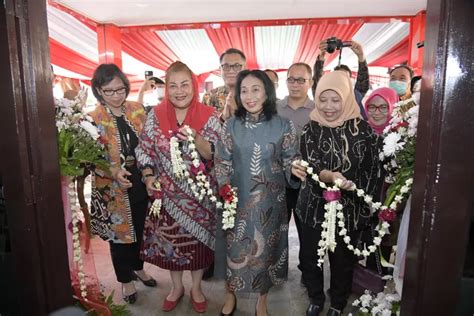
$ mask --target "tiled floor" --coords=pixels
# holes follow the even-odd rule
[[[289,233],[290,255],[288,282],[281,286],[273,288],[269,294],[269,316],[304,316],[308,304],[308,300],[305,288],[300,285],[301,272],[297,269],[299,244],[295,225],[292,220]],[[178,316],[197,315],[191,308],[189,294],[191,280],[189,272],[184,273],[184,282],[186,290],[186,295],[174,311],[167,313],[162,312],[160,307],[171,286],[169,273],[155,266],[145,263],[145,270],[158,281],[158,287],[154,288],[145,287],[141,282],[136,282],[138,293],[138,299],[135,304],[128,306],[133,315],[147,316],[156,315]],[[108,244],[97,238],[92,242],[98,278],[109,293],[115,289],[115,302],[122,302],[120,284],[116,281],[110,258]],[[203,283],[203,290],[209,301],[208,311],[204,315],[219,315],[223,302],[225,292],[223,281],[212,279]],[[235,316],[254,315],[254,311],[257,295],[238,295],[238,303]],[[328,272],[326,269],[325,274],[326,289],[328,284]],[[326,309],[330,308],[326,303]]]

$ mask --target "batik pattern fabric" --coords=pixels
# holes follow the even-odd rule
[[[229,93],[229,90],[224,86],[223,86],[213,89],[209,92],[204,94],[202,99],[202,103],[206,105],[214,107],[218,112],[222,112],[224,108],[226,103],[226,99]]]
[[[232,118],[226,121],[223,127],[222,141],[216,149],[216,174],[219,185],[229,184],[237,189],[238,203],[234,229],[226,230],[227,246],[227,283],[231,290],[237,291],[267,293],[272,286],[281,284],[287,279],[288,267],[288,214],[286,208],[285,188],[287,184],[296,189],[299,184],[291,178],[291,165],[294,160],[299,158],[296,130],[291,122],[276,115],[267,121],[262,114],[257,121],[247,114],[244,119]]]
[[[154,111],[148,114],[144,130],[140,137],[140,143],[136,150],[138,164],[140,168],[148,167],[153,169],[160,182],[162,193],[162,207],[158,218],[149,214],[146,218],[141,252],[140,256],[143,260],[168,270],[177,271],[189,270],[193,271],[208,267],[214,260],[216,217],[215,204],[206,197],[200,202],[194,196],[187,178],[179,179],[173,174],[173,170],[170,152],[170,139],[164,136]],[[216,144],[219,139],[221,127],[217,112],[213,113],[202,129],[198,133],[209,142]],[[182,142],[180,147],[185,165],[189,171],[193,160],[190,155],[187,142]],[[213,169],[213,160],[204,161],[206,168],[206,173],[210,175],[212,188],[216,191],[216,183]]]
[[[368,194],[374,197],[374,201],[378,199],[383,181],[379,156],[382,144],[381,140],[373,131],[366,121],[357,118],[345,121],[343,125],[332,128],[320,125],[317,121],[311,121],[303,128],[300,147],[302,159],[307,160],[317,175],[323,170],[339,172],[349,180],[353,181],[358,188],[362,189]],[[315,227],[324,221],[325,201],[322,190],[317,182],[308,179],[301,186],[296,212],[302,222],[311,227]],[[342,196],[340,202],[344,208],[345,223],[347,230],[351,231],[364,228],[372,216],[371,211],[367,204],[353,191],[341,190]]]
[[[119,186],[118,182],[111,178],[109,174],[103,170],[95,169],[92,175],[91,208],[91,232],[99,236],[106,241],[111,241],[115,243],[132,243],[137,241],[135,230],[133,225],[129,194]],[[112,169],[121,168],[125,161],[120,155],[122,146],[116,120],[113,114],[108,111],[104,105],[97,105],[96,109],[89,114],[93,120],[106,147],[106,158],[110,163]],[[137,136],[142,131],[146,116],[145,111],[142,105],[136,102],[127,101],[124,105],[123,116],[127,124]]]

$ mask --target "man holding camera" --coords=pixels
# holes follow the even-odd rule
[[[152,106],[161,103],[164,98],[165,90],[165,85],[164,81],[156,77],[147,77],[145,81],[141,87],[140,87],[137,101],[145,106],[148,111]],[[147,93],[151,91],[156,92],[156,100],[152,98],[152,100],[145,97],[146,92]]]
[[[319,49],[320,49],[320,53],[317,58],[314,66],[313,75],[313,81],[312,92],[314,96],[318,81],[322,78],[326,54],[334,52],[335,48],[340,51],[342,47],[347,46],[351,49],[358,58],[358,70],[356,83],[354,89],[356,100],[358,104],[363,118],[367,121],[367,118],[364,107],[362,103],[363,98],[369,89],[369,76],[368,65],[362,47],[358,42],[354,41],[343,42],[334,38],[330,38],[320,42]],[[351,78],[352,73],[351,70],[345,65],[339,65],[333,70],[346,70]]]

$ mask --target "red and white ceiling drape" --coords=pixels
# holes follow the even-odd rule
[[[319,24],[258,26],[254,26],[166,30],[155,30],[143,28],[130,30],[122,27],[122,60],[124,72],[132,76],[131,81],[138,84],[145,70],[152,70],[156,76],[162,77],[166,68],[174,61],[180,60],[187,64],[199,77],[201,83],[212,73],[217,73],[219,66],[219,55],[228,48],[234,47],[242,50],[246,56],[249,68],[287,69],[292,63],[301,61],[313,65],[319,51],[318,47],[320,41],[332,36],[345,40],[355,40],[362,44],[369,66],[388,67],[406,61],[408,56],[409,23],[404,22],[384,23],[368,23],[336,24],[330,22]],[[71,15],[56,8],[48,5],[48,18],[51,53],[51,61],[59,75],[65,75],[83,80],[90,78],[98,62],[98,53],[97,34],[94,27],[85,24]],[[350,49],[343,49],[342,62],[356,71],[357,59]],[[336,53],[326,58],[326,68],[331,69],[337,64]]]

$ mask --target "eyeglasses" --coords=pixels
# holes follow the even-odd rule
[[[222,70],[226,72],[230,71],[231,69],[237,72],[240,72],[238,71],[242,70],[243,65],[238,63],[236,64],[225,64],[221,65]]]
[[[288,82],[286,83],[292,84],[296,83],[300,85],[304,84],[307,81],[312,80],[310,79],[300,78],[288,77],[286,81]]]
[[[374,105],[370,104],[372,105],[368,105],[367,110],[371,113],[375,113],[378,109],[380,113],[385,114],[387,113],[389,108],[388,105],[384,104],[379,106]]]
[[[126,93],[126,87],[122,87],[114,90],[113,89],[103,90],[101,91],[103,92],[105,96],[113,96],[115,94],[122,95]]]

